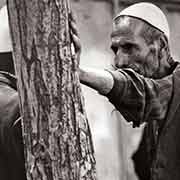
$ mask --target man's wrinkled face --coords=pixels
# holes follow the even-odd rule
[[[124,17],[121,19],[117,21],[119,22],[114,22],[113,27],[113,31],[111,35],[112,43],[111,47],[115,55],[114,60],[114,64],[116,68],[132,68],[133,70],[146,77],[153,77],[154,73],[158,70],[159,65],[157,57],[157,53],[155,48],[152,48],[152,46],[147,44],[142,34],[142,30],[144,22],[138,19],[129,17]]]

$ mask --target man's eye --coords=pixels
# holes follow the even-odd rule
[[[133,47],[133,45],[129,43],[123,45],[121,45],[121,48],[126,51],[131,51]]]
[[[112,51],[116,54],[118,50],[119,49],[115,46],[111,46]]]

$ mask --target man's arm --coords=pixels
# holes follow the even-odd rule
[[[128,122],[132,121],[134,126],[139,126],[141,123],[146,122],[153,120],[162,121],[165,117],[170,99],[172,94],[172,76],[168,76],[164,78],[158,80],[148,79],[150,78],[145,78],[132,70],[133,69],[128,69],[112,71],[97,70],[81,69],[79,74],[81,83],[82,83],[96,90],[101,94],[107,97],[109,100],[124,117]]]
[[[114,83],[113,77],[108,71],[90,68],[80,68],[79,70],[79,74],[80,82],[85,85],[90,86],[88,87],[95,89],[93,90],[97,90],[100,94],[105,95],[109,93],[113,87]]]

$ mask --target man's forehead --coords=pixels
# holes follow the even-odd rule
[[[123,17],[125,18],[119,18],[118,20],[114,21],[113,25],[114,23],[114,26],[118,26],[120,24],[122,26],[130,26],[130,25],[132,22],[131,18],[127,17]]]
[[[113,26],[113,30],[111,36],[112,37],[116,36],[121,35],[133,36],[137,34],[141,31],[143,24],[143,22],[135,18],[128,17],[124,17],[119,19],[115,21],[114,20]]]

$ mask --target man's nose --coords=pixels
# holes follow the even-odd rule
[[[127,67],[128,65],[128,60],[125,56],[121,54],[117,54],[114,59],[115,65],[119,67],[120,68],[121,67],[122,68],[123,67]]]

